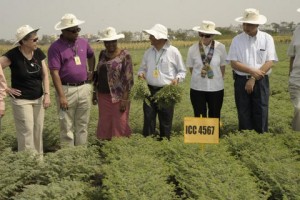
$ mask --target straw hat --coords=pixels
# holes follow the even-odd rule
[[[197,31],[199,32],[208,34],[221,35],[221,33],[219,31],[215,30],[215,23],[211,21],[202,21],[202,24],[199,26],[193,27],[193,29],[191,30]]]
[[[62,17],[60,22],[57,23],[54,28],[57,30],[61,30],[76,26],[77,26],[84,23],[85,21],[78,20],[75,15],[71,14],[67,13],[69,14],[66,14]]]
[[[98,39],[96,40],[99,41],[111,41],[120,39],[125,37],[125,35],[123,34],[117,34],[116,29],[112,27],[108,27],[104,30],[103,35],[103,37],[101,37]]]
[[[22,25],[24,26],[19,27],[16,32],[16,39],[13,45],[16,45],[20,41],[27,35],[31,33],[39,30],[39,28],[35,29],[34,30],[31,26],[27,25]]]
[[[243,16],[241,17],[236,18],[235,21],[245,23],[261,25],[266,23],[267,22],[267,18],[263,15],[261,15],[259,14],[259,10],[252,8],[247,8],[249,9],[245,9]]]
[[[168,31],[166,27],[160,24],[155,24],[151,29],[147,30],[143,30],[143,32],[145,32],[149,34],[154,36],[157,40],[162,39],[168,39]]]

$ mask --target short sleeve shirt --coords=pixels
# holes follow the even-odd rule
[[[228,53],[227,60],[230,61],[238,61],[252,68],[258,69],[267,61],[278,61],[274,43],[272,36],[267,33],[258,30],[256,36],[252,37],[244,32],[234,37]],[[249,75],[249,74],[235,70],[236,73],[240,75]],[[267,74],[271,74],[271,68],[267,73]]]
[[[87,58],[93,57],[94,53],[92,49],[88,43],[86,39],[80,38],[76,39],[75,43],[70,43],[60,38],[51,45],[48,51],[48,64],[50,70],[58,70],[62,82],[69,83],[79,83],[87,80]],[[80,62],[76,62],[75,57],[79,58]]]
[[[47,57],[38,47],[33,53],[33,59],[29,60],[25,58],[19,49],[19,47],[15,47],[4,54],[11,62],[10,66],[11,72],[11,87],[21,91],[21,96],[15,96],[15,98],[32,100],[40,98],[43,94],[42,82],[43,78],[41,77],[43,76],[42,61]]]
[[[223,89],[224,89],[224,83],[220,66],[224,66],[227,64],[226,59],[227,54],[226,52],[225,45],[217,41],[215,41],[214,53],[210,63],[210,65],[213,71],[214,75],[213,79],[210,79],[206,77],[204,78],[201,77],[201,71],[203,67],[203,63],[201,57],[199,49],[199,43],[196,43],[191,46],[188,51],[187,60],[187,64],[186,64],[188,68],[193,68],[193,70],[191,80],[191,88],[195,90],[204,91],[219,91]],[[209,51],[210,45],[206,47],[204,47],[205,54],[207,55],[208,51]]]

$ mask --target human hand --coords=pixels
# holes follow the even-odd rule
[[[43,105],[46,110],[48,107],[50,107],[51,103],[50,96],[49,94],[44,94]]]
[[[5,90],[12,98],[15,98],[15,96],[21,96],[21,91],[17,89],[7,87]]]
[[[97,105],[98,104],[98,100],[97,93],[96,91],[93,91],[92,99],[92,103],[93,105]]]
[[[246,82],[245,89],[248,94],[250,94],[254,91],[253,90],[255,83],[256,80],[253,78],[251,78]]]
[[[65,111],[68,110],[68,102],[65,96],[63,97],[59,97],[60,106],[61,110]]]
[[[178,85],[179,81],[179,80],[180,79],[176,78],[172,80],[171,85]]]
[[[144,73],[140,73],[139,75],[138,73],[138,78],[141,79],[146,79],[145,76],[145,74]]]
[[[264,77],[265,73],[265,72],[259,69],[253,69],[251,73],[250,72],[251,76],[252,76],[257,80],[259,80]]]
[[[128,105],[128,100],[122,100],[120,104],[120,112],[122,112],[122,113],[126,111],[127,103]]]

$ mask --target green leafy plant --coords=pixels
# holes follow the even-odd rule
[[[137,100],[141,100],[141,101],[145,100],[146,102],[146,103],[150,104],[149,100],[147,99],[151,94],[146,81],[142,79],[138,78],[137,79],[134,84],[132,88],[131,87],[130,95],[130,99]]]
[[[182,93],[183,89],[181,87],[173,85],[166,85],[155,94],[152,98],[153,101],[157,104],[159,108],[168,107],[169,107],[173,106],[181,101],[182,97]]]

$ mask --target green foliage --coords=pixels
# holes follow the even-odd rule
[[[258,135],[254,132],[245,132],[245,135],[232,135],[227,140],[229,146],[229,150],[240,159],[244,163],[246,167],[250,169],[254,175],[260,179],[263,183],[264,190],[271,192],[271,199],[300,199],[300,190],[299,186],[300,178],[299,174],[300,170],[299,159],[299,153],[294,152],[287,148],[286,144],[290,142],[278,137],[267,134]],[[300,134],[293,136],[299,143],[300,140]],[[284,137],[290,135],[286,132]]]
[[[172,167],[172,173],[182,191],[181,197],[184,199],[264,199],[267,195],[259,187],[257,179],[251,175],[249,169],[245,168],[240,161],[236,160],[226,149],[226,144],[212,145],[203,146],[201,151],[201,145],[191,144],[184,144],[182,137],[175,137],[168,146],[168,161]]]
[[[156,152],[160,149],[159,142],[150,138],[146,138],[146,139],[139,135],[134,135],[130,138],[124,138],[116,139],[111,142],[107,142],[101,149],[105,155],[107,162],[103,166],[104,177],[103,182],[103,192],[104,194],[103,199],[143,199],[160,200],[158,199],[171,200],[176,199],[176,196],[174,192],[174,185],[167,183],[169,169],[163,159]]]
[[[293,110],[287,88],[289,60],[286,55],[287,43],[276,43],[279,62],[274,65],[270,80],[269,133],[260,135],[252,131],[239,132],[236,109],[234,101],[233,82],[230,66],[227,67],[224,83],[225,87],[225,92],[221,118],[222,123],[220,144],[212,145],[206,145],[202,150],[198,144],[184,144],[182,137],[183,117],[194,115],[189,97],[191,75],[188,73],[184,82],[180,84],[182,98],[175,108],[171,140],[158,141],[154,138],[141,136],[143,120],[143,113],[142,104],[139,100],[131,102],[130,119],[130,125],[134,133],[130,138],[117,138],[110,141],[97,141],[95,133],[98,122],[98,110],[96,106],[92,106],[89,127],[89,144],[85,147],[78,147],[59,150],[59,127],[55,99],[55,95],[51,95],[52,106],[46,110],[43,140],[45,155],[42,159],[27,152],[17,152],[17,143],[13,118],[9,98],[6,98],[6,113],[2,120],[0,139],[0,199],[6,200],[19,199],[99,199],[107,200],[114,199],[250,199],[299,199],[300,143],[300,134],[291,130],[291,121],[293,114]],[[131,49],[135,74],[138,69],[144,49]],[[185,59],[190,41],[179,49]],[[4,70],[8,82],[10,82],[10,70]],[[55,93],[51,84],[51,94]],[[229,39],[226,45],[231,44]],[[98,47],[97,52],[102,48]]]
[[[130,99],[143,101],[148,99],[146,98],[149,97],[151,94],[148,86],[146,81],[143,79],[137,78],[132,88],[131,87],[130,95]],[[148,100],[147,102],[150,104],[150,103]]]
[[[171,85],[166,85],[155,94],[152,98],[152,99],[158,106],[158,108],[169,107],[173,106],[181,101],[182,97],[182,93],[183,89],[179,86]]]
[[[14,198],[12,199],[19,200],[41,200],[39,199],[48,200],[70,200],[75,199],[86,200],[91,199],[86,196],[87,190],[89,190],[89,184],[79,181],[62,180],[57,182],[51,183],[48,185],[29,185],[25,187],[23,192],[19,194]]]

